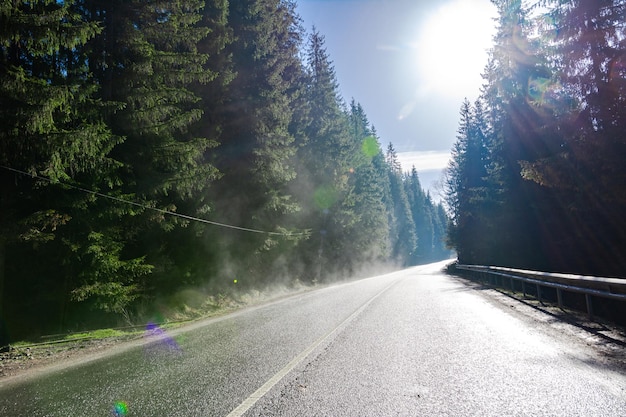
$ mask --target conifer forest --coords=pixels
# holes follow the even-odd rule
[[[455,248],[461,263],[515,267],[545,271],[626,278],[626,2],[622,0],[577,0],[532,2],[528,5],[516,0],[494,0],[499,12],[496,36],[484,74],[484,85],[481,96],[474,102],[467,100],[461,105],[458,134],[445,180],[445,198],[450,218],[448,241]]]
[[[393,145],[379,136],[359,102],[342,98],[321,32],[303,29],[292,0],[37,0],[0,2],[0,316],[4,340],[140,321],[187,289],[202,289],[204,294],[252,290],[276,284],[313,283],[361,274],[375,267],[402,267],[445,258],[451,254],[445,245],[448,213],[422,189],[416,168],[403,172]],[[623,192],[624,73],[623,38],[613,28],[624,8],[598,9],[598,25],[588,38],[576,8],[562,7],[557,24],[563,26],[551,49],[536,50],[521,14],[504,13],[499,43],[518,41],[514,57],[495,50],[483,107],[465,106],[454,169],[449,172],[452,233],[449,240],[464,259],[479,259],[497,245],[497,261],[551,230],[555,243],[544,251],[560,260],[575,249],[564,232],[585,240],[587,231],[602,232],[602,240],[592,239],[587,249],[602,243],[604,256],[616,256],[614,243],[624,241]],[[487,239],[481,247],[467,247],[466,237],[477,229]],[[535,258],[524,248],[511,262]],[[588,44],[575,54],[569,52],[583,37]],[[568,95],[567,109],[553,104]],[[475,164],[488,172],[469,175]],[[473,145],[479,129],[481,143]]]
[[[446,258],[455,250],[459,262],[626,278],[626,0],[491,0],[498,10],[497,27],[480,97],[460,103],[458,132],[443,183],[443,203],[423,190],[416,167],[404,171],[392,142],[379,136],[357,98],[342,98],[322,32],[304,28],[293,0],[37,0],[0,2],[0,325],[2,341],[92,327],[135,323],[181,301],[178,296],[191,288],[212,295],[299,283],[313,284]]]

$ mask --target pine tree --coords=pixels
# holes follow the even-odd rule
[[[289,188],[296,176],[293,159],[296,151],[295,137],[292,133],[293,104],[301,93],[302,64],[299,58],[301,31],[294,3],[286,0],[248,0],[228,3],[228,30],[232,32],[233,41],[225,46],[223,53],[232,63],[233,78],[225,89],[220,107],[213,116],[220,121],[221,129],[220,145],[215,154],[215,162],[223,175],[209,194],[216,203],[214,212],[222,222],[253,229],[279,233],[288,231],[287,224],[299,207]],[[272,235],[258,233],[243,235],[239,232],[215,231],[213,235],[225,249],[224,260],[230,264],[229,256],[243,261],[241,269],[255,272],[256,277],[271,276],[266,270],[287,251],[291,250],[294,243]]]
[[[314,28],[309,36],[306,53],[306,124],[303,130],[305,140],[299,151],[298,159],[302,162],[299,167],[298,183],[302,185],[297,195],[305,208],[304,218],[315,232],[301,250],[305,265],[318,264],[319,268],[310,268],[316,275],[313,279],[321,279],[334,272],[336,268],[344,268],[344,255],[347,249],[344,245],[348,242],[346,231],[356,223],[357,219],[346,198],[351,192],[353,180],[350,170],[356,167],[350,162],[353,155],[348,120],[342,109],[342,100],[337,91],[338,87],[333,67],[324,45],[324,37]]]
[[[227,123],[223,118],[223,109],[228,99],[228,88],[236,74],[233,69],[232,52],[227,49],[233,42],[233,31],[228,22],[228,0],[207,0],[201,11],[201,19],[197,24],[210,32],[197,42],[197,52],[206,58],[203,68],[212,77],[208,83],[200,79],[191,84],[188,89],[196,94],[200,100],[197,105],[203,112],[200,120],[190,127],[190,135],[212,139],[216,144],[222,142],[223,126]],[[210,285],[219,275],[221,252],[220,238],[225,229],[193,221],[169,232],[168,242],[172,243],[166,250],[170,265],[160,275],[163,279],[157,283],[159,294],[171,294],[181,287]],[[193,193],[193,197],[180,201],[177,205],[179,213],[186,213],[210,220],[223,220],[216,211],[220,197],[213,192],[214,182],[223,179],[223,174],[212,171],[205,182],[200,175],[195,180],[202,188]],[[219,146],[206,150],[199,163],[207,168],[215,167],[218,161]],[[150,281],[155,282],[155,276]]]
[[[427,197],[422,188],[419,178],[418,172],[415,166],[412,166],[411,171],[405,175],[404,184],[418,241],[417,247],[411,258],[411,264],[415,265],[423,263],[436,258],[435,249],[437,244],[434,233],[433,214],[427,205]]]
[[[137,203],[145,208],[104,201],[98,203],[103,214],[92,222],[92,230],[78,243],[91,263],[83,266],[84,273],[79,274],[81,282],[73,291],[74,299],[94,302],[105,309],[120,311],[126,307],[114,307],[119,300],[127,298],[123,291],[134,294],[130,299],[153,291],[158,279],[148,284],[146,278],[151,271],[157,271],[159,278],[166,274],[170,260],[168,251],[172,244],[165,233],[179,226],[186,226],[188,222],[172,216],[164,216],[147,208],[174,211],[190,208],[200,211],[207,209],[198,203],[201,194],[216,176],[216,169],[205,161],[205,153],[216,144],[211,139],[198,136],[195,128],[202,117],[199,98],[190,88],[198,83],[210,82],[216,75],[205,68],[206,56],[197,52],[197,43],[208,34],[209,29],[199,25],[202,2],[192,0],[174,3],[131,1],[98,2],[85,0],[79,9],[86,19],[95,19],[101,22],[104,31],[84,46],[90,71],[99,82],[98,98],[113,109],[106,114],[106,122],[117,136],[125,138],[109,154],[122,164],[115,176],[107,185],[107,193]]]
[[[444,206],[442,203],[434,204],[429,193],[426,196],[426,205],[431,213],[433,228],[433,259],[437,260],[441,259],[450,258],[451,253],[445,242],[446,241],[447,227],[449,223],[447,214]]]
[[[530,93],[532,89],[532,81],[546,75],[546,69],[528,37],[531,26],[521,2],[517,0],[505,0],[496,2],[499,11],[498,30],[494,40],[495,44],[485,75],[487,83],[482,96],[489,125],[489,181],[485,196],[492,210],[488,225],[499,232],[480,252],[485,253],[490,263],[526,266],[542,255],[537,247],[530,243],[537,238],[537,216],[531,204],[531,196],[538,188],[521,177],[520,161],[533,160],[547,151],[541,134],[544,124],[541,109],[535,105]]]
[[[102,116],[109,108],[97,100],[98,83],[88,70],[85,46],[102,32],[102,26],[97,22],[83,16],[80,1],[47,1],[25,2],[2,2],[0,9],[0,60],[0,121],[0,164],[16,171],[3,170],[0,174],[2,223],[0,241],[0,259],[4,256],[4,244],[11,254],[10,261],[0,261],[0,282],[4,282],[3,271],[7,271],[8,289],[12,294],[11,299],[39,303],[40,309],[31,309],[29,305],[21,305],[27,311],[46,312],[49,318],[43,325],[63,323],[70,289],[78,264],[73,238],[77,230],[85,228],[84,214],[88,211],[98,212],[92,195],[62,186],[60,182],[80,185],[95,190],[111,182],[114,170],[120,165],[110,154],[111,149],[123,140],[110,130]],[[38,293],[46,294],[45,298],[31,296]],[[13,282],[18,275],[21,281],[18,286]],[[37,265],[26,260],[39,258]],[[29,178],[17,171],[34,175]],[[7,314],[14,317],[27,314]],[[6,299],[0,290],[0,299]]]
[[[402,265],[408,265],[414,254],[418,244],[415,224],[412,217],[409,204],[402,181],[402,177],[401,166],[398,160],[396,151],[392,144],[389,142],[386,155],[391,194],[391,210],[389,213],[389,219],[392,250],[392,256],[394,260]]]
[[[353,184],[351,194],[347,199],[353,199],[353,210],[358,217],[358,221],[351,229],[344,244],[351,259],[347,262],[367,264],[374,262],[386,262],[390,255],[389,228],[385,200],[390,198],[390,188],[386,166],[378,138],[375,129],[371,126],[363,108],[360,104],[352,100],[350,107],[349,119],[351,128],[351,137],[353,146],[352,161],[349,178],[349,182]],[[353,253],[360,254],[354,257]]]
[[[550,25],[542,25],[540,33],[552,40],[552,55],[554,74],[551,91],[555,126],[550,136],[551,152],[535,160],[523,161],[523,176],[545,187],[542,203],[545,207],[544,226],[551,234],[555,243],[545,249],[558,264],[552,267],[595,273],[602,271],[612,274],[619,273],[626,261],[622,254],[626,225],[620,214],[626,205],[623,189],[626,173],[622,163],[626,150],[625,122],[626,84],[624,80],[624,27],[625,6],[623,1],[589,1],[582,0],[563,3],[551,2]]]
[[[452,150],[451,157],[446,173],[446,202],[451,215],[448,238],[449,245],[456,249],[460,262],[465,263],[477,262],[472,252],[472,244],[476,236],[470,235],[467,224],[474,212],[470,206],[471,192],[469,181],[474,168],[472,162],[470,152],[470,146],[473,129],[471,117],[471,109],[469,101],[465,99],[462,105],[460,113],[461,118],[459,124],[457,139]]]

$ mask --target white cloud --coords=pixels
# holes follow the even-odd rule
[[[397,152],[398,159],[402,167],[403,171],[410,171],[414,165],[418,172],[433,171],[441,171],[447,167],[450,157],[450,153],[447,151],[413,151],[411,152]]]

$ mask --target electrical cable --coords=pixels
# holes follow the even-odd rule
[[[254,233],[288,237],[307,235],[307,232],[293,233],[286,233],[267,231],[256,229],[241,227],[208,220],[157,208],[147,206],[143,204],[128,200],[112,196],[70,184],[64,183],[60,181],[56,182],[48,178],[33,174],[20,170],[2,165],[0,165],[1,168],[23,175],[46,181],[52,184],[60,184],[67,187],[100,197],[150,210],[163,214],[211,225]]]

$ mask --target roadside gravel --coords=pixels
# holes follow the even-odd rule
[[[101,338],[85,338],[74,340],[67,340],[20,346],[11,346],[8,351],[0,352],[0,385],[10,379],[25,377],[34,372],[52,367],[57,367],[106,353],[116,348],[135,342],[141,343],[141,339],[145,338],[145,333],[140,326],[135,330],[123,335]],[[183,314],[172,319],[179,321],[170,321],[166,328],[170,330],[237,311],[249,307],[262,304],[312,290],[319,287],[295,284],[290,287],[279,287],[267,289],[263,291],[251,291],[237,297],[227,297],[223,299],[209,299],[210,308],[192,318]]]
[[[134,333],[129,335],[112,337],[101,339],[78,340],[52,344],[40,344],[27,347],[10,347],[8,351],[0,353],[0,381],[12,377],[24,374],[30,371],[40,369],[53,364],[56,365],[88,355],[103,352],[112,347],[128,341],[134,340],[143,337]]]

